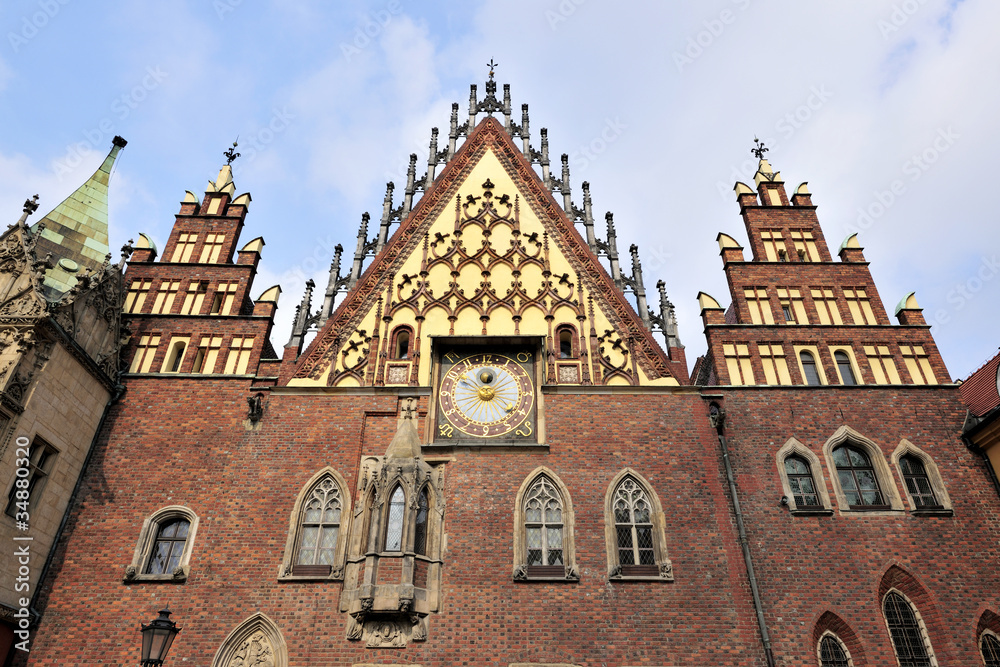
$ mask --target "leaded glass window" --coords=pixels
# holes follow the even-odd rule
[[[1000,667],[1000,640],[997,636],[990,633],[983,633],[981,640],[981,652],[986,667]]]
[[[915,615],[913,609],[907,600],[897,593],[891,592],[884,599],[884,611],[890,633],[896,652],[900,667],[931,667],[931,662],[924,644],[922,632]]]
[[[833,451],[833,457],[841,488],[851,508],[858,509],[887,508],[888,506],[879,487],[875,471],[868,455],[860,448],[850,445],[842,445]]]
[[[162,574],[171,574],[180,563],[186,543],[190,524],[186,519],[175,519],[164,523],[159,527],[150,559],[145,573],[157,575]]]
[[[524,510],[528,566],[555,566],[564,565],[563,546],[563,503],[558,491],[552,481],[542,474],[530,487],[526,495]]]
[[[656,565],[653,543],[653,527],[651,519],[651,504],[643,487],[633,477],[625,477],[615,490],[613,503],[619,562],[620,566]]]
[[[333,565],[341,519],[342,501],[339,486],[330,478],[325,478],[311,490],[302,507],[300,541],[296,564],[301,565]]]
[[[428,521],[429,505],[428,492],[425,486],[418,497],[418,502],[416,518],[414,528],[414,553],[421,555],[426,555],[427,527]]]
[[[785,469],[794,500],[796,508],[821,506],[816,490],[815,483],[808,462],[800,456],[794,455],[785,458]]]
[[[923,462],[916,456],[909,454],[900,458],[900,466],[907,489],[911,496],[917,509],[932,509],[941,507],[935,496]]]
[[[820,646],[820,653],[821,667],[851,667],[845,651],[841,644],[836,638],[831,635],[825,635],[821,641]]]
[[[401,487],[396,487],[391,497],[388,510],[384,546],[384,551],[402,551],[403,522],[405,506],[405,498],[404,493]]]

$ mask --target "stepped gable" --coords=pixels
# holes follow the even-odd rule
[[[456,207],[456,199],[462,186],[472,185],[478,193],[482,185],[468,181],[470,174],[491,148],[514,185],[518,195],[538,218],[547,235],[581,278],[586,294],[600,310],[632,352],[635,362],[648,379],[674,379],[669,369],[667,357],[599,261],[509,136],[499,121],[490,115],[480,122],[422,198],[413,213],[404,219],[399,228],[325,324],[298,362],[293,378],[317,380],[322,377],[350,336],[373,310],[381,307],[388,281],[399,274],[405,262],[419,249],[431,227],[449,207]]]

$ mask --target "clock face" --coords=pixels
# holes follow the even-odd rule
[[[507,354],[448,352],[442,356],[442,363],[436,440],[493,438],[534,440],[534,414],[535,396],[533,378],[533,356],[530,352],[520,351]]]

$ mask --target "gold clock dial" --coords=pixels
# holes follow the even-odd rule
[[[494,438],[513,435],[517,437],[529,435],[533,432],[531,425],[534,392],[529,369],[533,360],[529,353],[522,352],[511,355],[486,353],[468,354],[447,353],[443,361],[452,363],[443,373],[440,386],[439,399],[440,413],[438,435],[448,437]]]

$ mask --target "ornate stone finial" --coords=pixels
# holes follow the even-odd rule
[[[764,159],[764,153],[769,152],[769,150],[755,135],[754,140],[756,147],[753,149],[751,149],[751,153],[759,159]]]
[[[414,398],[405,398],[402,404],[401,409],[402,418],[405,419],[411,420],[416,418],[416,410],[417,412],[416,401]]]
[[[27,199],[24,204],[23,208],[23,212],[28,215],[33,214],[38,208],[39,195],[35,194],[31,199]]]
[[[489,77],[491,81],[494,77],[494,70],[497,65],[498,67],[498,63],[495,63],[493,59],[491,57],[491,61],[486,65],[489,67]]]
[[[236,142],[235,140],[232,147],[225,151],[224,155],[227,159],[227,165],[231,165],[235,160],[242,155],[238,152],[234,152],[238,145],[238,137]]]
[[[130,258],[133,253],[135,249],[133,245],[134,241],[133,239],[129,239],[127,243],[122,246],[121,250],[122,262],[126,261]]]

